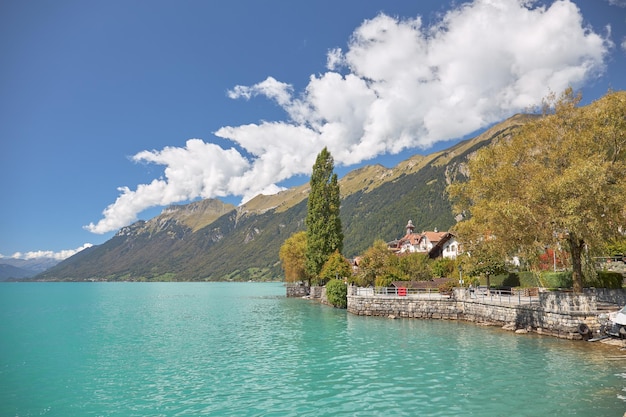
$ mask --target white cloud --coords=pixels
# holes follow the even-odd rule
[[[622,7],[626,8],[626,0],[608,0],[609,4],[615,6]]]
[[[476,0],[451,10],[435,25],[424,27],[421,18],[400,19],[381,14],[357,27],[344,51],[339,48],[330,49],[327,55],[327,72],[311,76],[305,91],[295,94],[292,86],[270,77],[253,86],[236,86],[227,93],[230,98],[248,100],[260,95],[275,101],[288,115],[288,120],[219,128],[214,135],[232,141],[251,155],[250,161],[233,149],[227,150],[199,140],[189,140],[186,147],[140,152],[133,159],[165,165],[165,178],[141,185],[134,191],[124,187],[118,200],[104,210],[104,217],[97,225],[91,224],[86,229],[98,233],[114,230],[135,220],[138,213],[147,208],[200,197],[242,196],[244,201],[265,190],[278,190],[275,184],[296,175],[309,173],[316,155],[324,146],[328,147],[338,165],[350,165],[387,153],[396,153],[408,148],[427,148],[437,142],[457,138],[540,103],[549,92],[559,92],[570,86],[576,88],[602,73],[610,42],[584,25],[580,10],[569,0],[556,1],[549,7],[535,7],[527,0]]]
[[[232,90],[228,91],[228,96],[233,99],[242,98],[249,99],[257,95],[262,95],[275,100],[279,105],[284,106],[288,105],[291,99],[291,94],[293,90],[292,86],[278,81],[272,77],[268,77],[266,80],[251,87],[243,86],[237,86]]]
[[[104,217],[97,224],[91,223],[84,227],[89,231],[100,234],[115,230],[137,220],[137,214],[150,207],[167,205],[200,197],[207,198],[232,194],[229,184],[232,178],[236,178],[250,170],[249,161],[233,148],[226,150],[214,144],[206,143],[199,139],[191,139],[186,142],[186,148],[167,147],[160,151],[143,151],[133,157],[133,161],[154,163],[166,166],[164,173],[166,178],[156,179],[149,184],[140,184],[134,192],[127,187],[118,188],[121,194],[114,203],[108,206],[103,212]]]
[[[49,258],[61,261],[85,249],[94,246],[90,243],[84,243],[81,247],[74,249],[67,250],[63,250],[58,252],[50,251],[32,251],[23,253],[21,252],[17,252],[10,256],[10,258],[28,260],[44,258]],[[0,259],[5,256],[0,255]]]
[[[333,71],[337,69],[345,64],[341,48],[334,48],[329,50],[327,54],[327,66],[326,64],[327,69]]]

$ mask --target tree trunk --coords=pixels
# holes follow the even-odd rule
[[[577,238],[574,233],[570,233],[569,236],[570,253],[572,260],[572,269],[573,291],[576,293],[582,293],[583,287],[582,260],[582,253],[584,246],[584,240]]]

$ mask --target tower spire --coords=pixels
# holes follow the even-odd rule
[[[406,226],[406,233],[407,235],[412,234],[414,230],[414,226],[411,220],[408,220],[408,222]]]

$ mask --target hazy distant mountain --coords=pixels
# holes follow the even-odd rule
[[[271,196],[260,195],[238,208],[212,199],[167,208],[158,216],[148,221],[140,221],[121,229],[113,238],[101,245],[85,249],[36,277],[37,280],[261,280],[277,279],[282,276],[278,255],[281,244],[293,233],[303,229],[309,185],[305,184]],[[455,223],[445,189],[449,183],[463,177],[464,167],[469,155],[494,140],[508,135],[532,116],[517,115],[493,127],[476,138],[464,141],[446,150],[426,156],[417,155],[390,169],[379,165],[367,166],[350,172],[340,180],[342,196],[341,214],[345,237],[344,254],[350,257],[361,253],[377,239],[391,240],[404,234],[404,227],[410,218],[418,229],[429,230],[435,229],[446,230]]]
[[[59,263],[59,260],[51,258],[41,258],[25,260],[24,259],[4,258],[0,258],[0,281],[12,280],[28,278],[32,277]]]

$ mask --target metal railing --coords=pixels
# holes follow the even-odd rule
[[[528,304],[539,303],[540,300],[538,294],[533,291],[520,291],[505,289],[492,289],[488,290],[485,288],[479,287],[474,289],[464,288],[466,292],[465,295],[471,300],[493,303],[504,304],[504,303],[511,304]]]
[[[449,294],[443,294],[436,288],[417,288],[395,287],[376,287],[373,294],[378,295],[405,296],[414,296],[435,295],[439,296],[444,295],[451,295]]]
[[[380,296],[407,297],[411,298],[434,299],[449,298],[453,297],[452,292],[446,293],[442,293],[436,288],[416,288],[394,287],[369,287],[365,288],[361,287],[354,287],[348,292],[352,295],[373,297]]]
[[[403,297],[425,299],[453,299],[488,303],[493,304],[531,304],[540,302],[537,291],[505,289],[492,289],[488,291],[486,287],[466,288],[456,288],[450,292],[441,292],[436,288],[416,288],[394,287],[367,287],[369,288],[355,287],[351,294],[359,296],[382,296]]]

